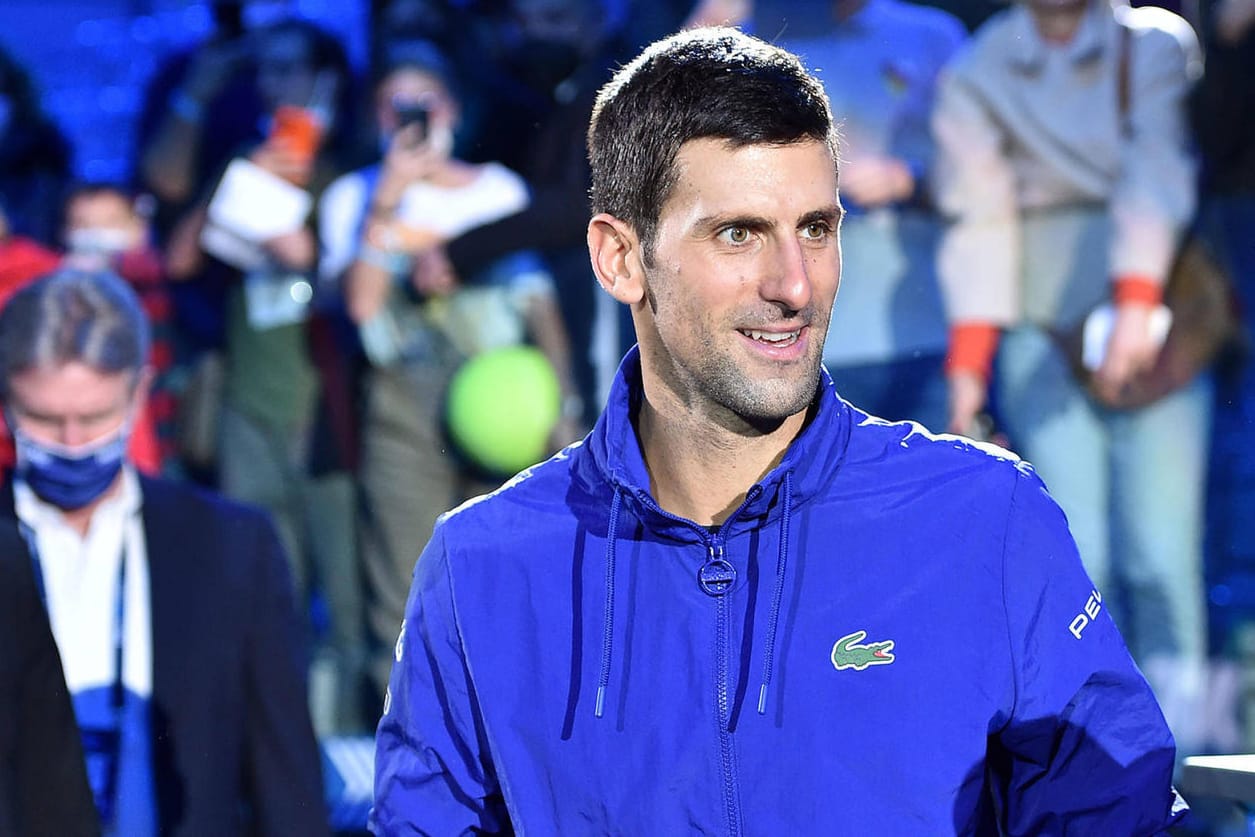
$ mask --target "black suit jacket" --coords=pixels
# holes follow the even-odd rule
[[[160,833],[177,837],[227,837],[239,834],[277,835],[324,835],[329,832],[322,793],[320,756],[310,722],[305,681],[306,663],[286,559],[270,522],[258,511],[179,483],[141,478],[142,514],[150,576],[153,668],[153,749]],[[13,516],[11,488],[4,512]]]
[[[11,521],[0,523],[0,835],[49,835],[98,835],[97,815],[85,771],[78,730],[58,654],[38,590],[24,541]]]

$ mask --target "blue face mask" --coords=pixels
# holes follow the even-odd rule
[[[11,423],[17,458],[17,476],[24,481],[39,498],[63,510],[74,510],[84,507],[102,495],[113,483],[120,471],[125,458],[129,434],[129,421],[116,433],[80,446],[70,447],[33,440]]]

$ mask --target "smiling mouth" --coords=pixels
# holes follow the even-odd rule
[[[762,344],[774,347],[789,347],[798,341],[802,329],[783,332],[774,332],[740,329],[740,333]]]

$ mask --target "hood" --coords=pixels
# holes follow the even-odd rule
[[[605,481],[623,496],[624,505],[657,536],[684,542],[696,542],[702,538],[698,524],[658,512],[649,492],[650,479],[633,421],[643,396],[639,350],[634,346],[625,356],[614,379],[605,409],[586,441],[584,460],[576,465],[576,477],[590,488]],[[839,398],[828,372],[823,368],[812,406],[814,415],[790,445],[781,463],[761,478],[754,486],[746,486],[750,499],[723,526],[727,538],[776,521],[781,512],[776,499],[787,473],[790,478],[794,512],[823,490],[837,474],[845,455],[855,414],[851,406]]]

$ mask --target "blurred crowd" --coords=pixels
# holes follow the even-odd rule
[[[373,4],[368,67],[353,67],[339,39],[277,0],[219,0],[209,39],[164,59],[144,94],[131,182],[83,182],[72,176],[74,149],[43,107],[30,73],[0,50],[0,302],[57,268],[115,272],[136,291],[152,327],[149,394],[130,431],[129,458],[141,473],[200,485],[267,511],[286,556],[305,636],[313,727],[322,736],[370,733],[377,721],[414,562],[438,515],[579,438],[592,426],[618,359],[633,342],[629,320],[595,290],[585,243],[588,177],[583,138],[597,89],[645,44],[680,27],[730,22],[800,54],[825,83],[842,132],[843,278],[824,359],[842,396],[877,416],[993,439],[1031,459],[1067,513],[1088,567],[1158,694],[1184,752],[1255,748],[1255,717],[1243,718],[1242,622],[1209,614],[1203,549],[1223,554],[1226,538],[1251,522],[1219,511],[1243,486],[1255,498],[1255,365],[1238,338],[1206,370],[1151,402],[1130,407],[1103,400],[1101,387],[1153,362],[1158,344],[1128,335],[1159,305],[1177,241],[1199,236],[1229,275],[1247,343],[1255,327],[1255,0],[1203,0],[1170,8],[1121,9],[1104,1],[1024,0],[1010,7],[966,0],[728,0],[395,0]],[[1105,298],[1115,302],[1107,354],[1095,364],[1096,391],[1080,383],[1052,335],[1077,325]],[[1037,54],[1016,34],[1023,21],[1060,25],[1063,49]],[[6,432],[0,465],[17,461]]]

